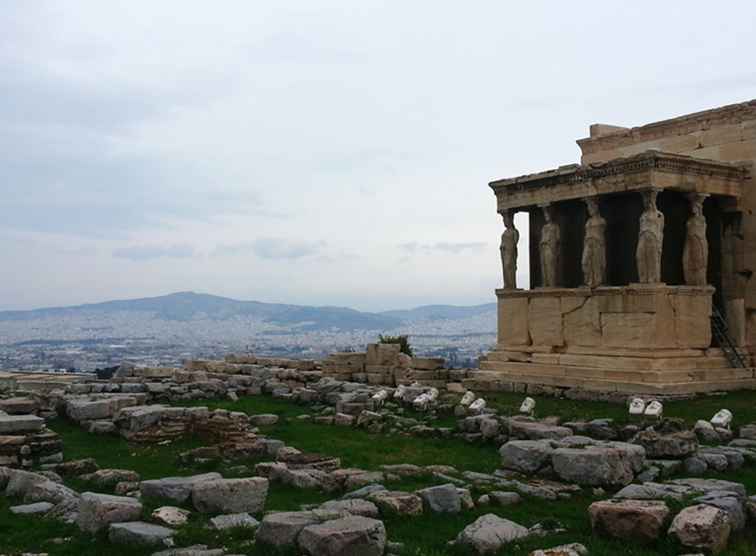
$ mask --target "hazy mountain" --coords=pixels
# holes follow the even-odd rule
[[[198,318],[224,320],[235,317],[254,317],[273,324],[302,329],[381,330],[393,329],[405,322],[424,320],[459,319],[495,310],[495,303],[470,307],[439,305],[424,306],[409,310],[389,311],[378,313],[362,312],[347,308],[326,306],[318,307],[236,300],[218,296],[188,292],[181,292],[162,296],[127,300],[119,300],[65,307],[45,308],[23,311],[0,311],[0,321],[25,320],[100,314],[105,315],[116,312],[150,312],[154,318],[172,321],[186,321]]]
[[[385,311],[380,313],[382,315],[399,319],[405,322],[411,322],[427,320],[453,320],[471,317],[486,313],[492,312],[496,310],[496,302],[473,306],[433,305],[421,306],[413,309]]]

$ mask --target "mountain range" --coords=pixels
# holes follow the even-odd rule
[[[105,315],[116,312],[148,312],[160,320],[185,321],[200,318],[223,320],[239,317],[258,318],[266,322],[283,326],[293,326],[307,330],[329,329],[352,330],[389,330],[410,322],[440,320],[456,320],[495,311],[496,303],[471,306],[429,305],[407,310],[398,310],[379,312],[364,312],[344,307],[324,306],[320,307],[237,300],[213,295],[191,292],[179,292],[163,296],[125,300],[116,300],[90,304],[19,311],[0,311],[0,321],[15,321],[99,314]]]

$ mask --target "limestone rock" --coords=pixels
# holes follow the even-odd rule
[[[165,499],[181,503],[187,501],[191,495],[194,486],[202,482],[212,480],[221,479],[222,477],[219,473],[215,472],[185,477],[171,477],[153,480],[142,481],[140,484],[141,495],[145,497]]]
[[[694,432],[690,431],[685,431],[668,434],[663,434],[653,431],[640,431],[633,440],[633,443],[643,446],[645,448],[647,457],[654,459],[656,458],[663,459],[668,458],[681,459],[689,456],[695,453],[698,449],[698,441]]]
[[[259,527],[259,522],[248,513],[244,512],[243,513],[227,514],[217,516],[210,519],[210,527],[217,530],[223,530],[235,528],[249,528],[253,529]]]
[[[461,497],[456,486],[451,483],[430,487],[417,491],[417,494],[422,498],[426,508],[431,511],[437,513],[459,513],[462,508]]]
[[[172,542],[173,530],[168,528],[144,522],[135,521],[133,522],[115,523],[110,526],[108,538],[111,543],[134,546],[171,546]]]
[[[23,497],[24,502],[29,503],[44,501],[56,504],[60,503],[68,499],[74,499],[79,497],[78,493],[62,484],[48,480],[45,481],[33,483],[26,492]]]
[[[630,500],[607,500],[593,503],[589,508],[589,512],[592,529],[596,532],[615,538],[646,543],[652,542],[660,538],[670,514],[670,510],[664,502],[660,501]]]
[[[6,415],[0,417],[0,435],[24,433],[37,432],[41,430],[45,420],[34,415]]]
[[[556,440],[573,435],[573,431],[569,428],[548,423],[524,418],[512,418],[507,420],[510,436],[518,439],[537,440],[545,439]]]
[[[555,473],[560,479],[583,486],[621,487],[629,484],[634,478],[638,465],[635,460],[636,454],[611,446],[589,446],[583,449],[561,448],[554,451],[552,458],[552,465]]]
[[[496,505],[503,506],[507,506],[519,504],[522,500],[522,498],[519,493],[515,492],[493,491],[488,494],[490,502]]]
[[[173,548],[153,553],[152,556],[224,556],[227,552],[223,549],[210,549],[205,545],[191,545],[193,546],[182,548]]]
[[[368,499],[376,504],[382,512],[403,515],[420,515],[423,511],[423,503],[421,498],[415,494],[399,491],[379,491],[369,495]]]
[[[84,532],[95,533],[113,523],[135,521],[141,516],[142,504],[133,498],[86,492],[81,495],[81,499],[77,521],[79,528]]]
[[[12,506],[8,510],[15,515],[31,515],[44,514],[51,510],[54,506],[52,503],[47,502],[38,502],[36,503]]]
[[[727,513],[730,521],[732,531],[738,531],[745,528],[747,517],[747,511],[744,499],[729,491],[712,491],[694,499],[694,503],[707,504],[719,508]]]
[[[312,556],[350,556],[359,554],[361,556],[382,556],[386,545],[386,531],[382,522],[375,519],[359,516],[351,516],[305,527],[300,533],[298,543],[300,548]]]
[[[379,515],[378,507],[373,503],[367,500],[356,498],[357,499],[335,500],[327,501],[320,506],[320,509],[337,512],[346,512],[353,515],[357,515],[365,517],[377,518]]]
[[[531,552],[529,556],[588,556],[588,550],[584,545],[577,543],[571,543],[573,544],[562,545],[548,549],[541,549]]]
[[[101,469],[87,475],[81,477],[81,479],[91,483],[102,488],[111,488],[120,482],[139,482],[140,478],[139,474],[131,470],[119,469]]]
[[[308,511],[302,511],[298,512],[277,512],[265,515],[258,529],[256,536],[256,541],[276,548],[280,548],[289,547],[295,544],[298,536],[305,527],[319,523],[321,521],[315,512]]]
[[[503,445],[499,451],[501,457],[502,467],[527,474],[533,474],[543,467],[547,465],[554,450],[548,441],[544,440],[512,440]]]
[[[220,479],[197,482],[192,489],[192,501],[196,509],[201,512],[237,513],[242,512],[257,513],[263,510],[268,491],[268,479],[259,477],[236,479]]]
[[[185,509],[171,506],[163,506],[154,510],[151,515],[152,519],[153,519],[168,526],[180,526],[187,523],[190,515],[189,511]]]
[[[528,529],[516,523],[492,514],[486,514],[467,526],[456,538],[456,544],[471,549],[478,554],[493,554],[509,543],[526,537],[530,534]]]
[[[713,506],[702,504],[686,507],[674,518],[668,532],[669,535],[677,539],[684,547],[689,548],[709,551],[715,554],[721,552],[726,548],[731,530],[730,521],[726,512]]]
[[[251,423],[255,426],[269,426],[274,425],[279,422],[279,417],[274,414],[260,414],[256,415],[252,415],[249,417]]]

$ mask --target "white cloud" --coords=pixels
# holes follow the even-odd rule
[[[113,251],[113,257],[136,261],[143,261],[164,258],[191,258],[195,253],[194,247],[187,245],[172,245],[168,246],[152,245],[136,245],[132,246],[118,248]]]

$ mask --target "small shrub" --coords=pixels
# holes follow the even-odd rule
[[[413,351],[408,339],[408,336],[404,335],[394,336],[389,336],[379,335],[379,343],[388,344],[399,344],[401,353],[403,353],[409,356],[413,356]]]

